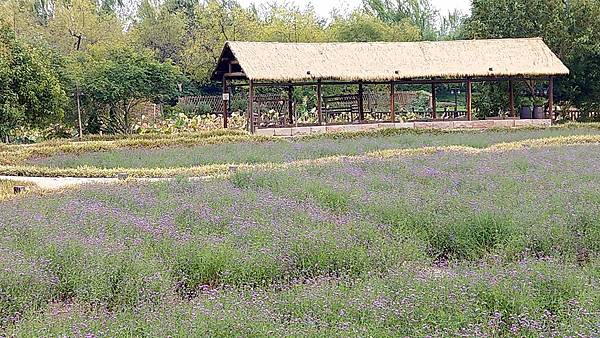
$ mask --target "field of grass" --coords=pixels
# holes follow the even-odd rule
[[[341,135],[337,137],[327,136],[289,140],[275,139],[262,139],[257,142],[226,142],[206,145],[152,148],[126,148],[70,154],[57,154],[53,156],[33,158],[27,161],[28,164],[53,168],[64,168],[91,167],[107,169],[126,168],[170,168],[239,163],[279,163],[341,155],[358,155],[380,150],[404,148],[416,148],[430,146],[446,146],[459,145],[481,148],[500,143],[562,136],[585,135],[600,135],[600,128],[556,128],[554,129],[536,129],[493,131],[482,132],[478,131],[443,132],[400,130],[389,130],[367,133],[362,136]]]
[[[229,177],[191,183],[184,177],[171,182],[88,187],[54,196],[29,196],[0,203],[0,336],[297,336],[600,336],[600,144],[549,145],[500,151],[470,152],[458,149],[400,156],[344,157],[334,161],[267,169],[243,170]],[[470,145],[481,147],[522,134],[508,131],[470,141]],[[344,154],[364,151],[368,140],[346,138]],[[305,140],[308,150],[334,141],[328,139]],[[438,138],[436,142],[451,144],[462,140],[454,134]],[[427,142],[425,138],[409,142],[418,147]]]

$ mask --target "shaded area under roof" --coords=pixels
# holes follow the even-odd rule
[[[258,81],[287,82],[320,80],[343,81],[361,81],[370,82],[418,79],[461,79],[471,77],[502,77],[567,75],[570,71],[540,38],[523,38],[519,39],[469,40],[432,42],[368,43],[284,43],[262,42],[227,42],[213,76],[213,80],[221,80],[226,73],[235,73],[237,78]]]

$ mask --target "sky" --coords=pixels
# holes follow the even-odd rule
[[[323,17],[327,17],[332,10],[335,9],[346,11],[354,9],[362,4],[362,0],[280,0],[299,5],[301,7],[305,7],[308,3],[312,3],[319,16]],[[431,0],[434,6],[438,8],[442,14],[458,9],[465,13],[469,13],[470,9],[470,0]],[[275,0],[240,0],[241,4],[246,6],[252,3],[261,4],[271,3]]]

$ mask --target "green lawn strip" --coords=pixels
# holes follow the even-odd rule
[[[355,156],[381,150],[435,146],[463,145],[478,148],[484,148],[497,143],[512,142],[522,140],[584,134],[600,134],[600,130],[587,128],[557,128],[551,129],[522,130],[445,132],[413,130],[384,130],[371,134],[333,134],[331,139],[305,138],[295,139],[267,138],[246,142],[221,142],[217,139],[211,139],[211,144],[199,145],[187,145],[183,143],[171,146],[160,146],[129,148],[119,148],[102,151],[87,152],[83,150],[79,153],[61,153],[51,156],[8,163],[9,165],[36,166],[59,168],[95,167],[108,169],[129,168],[133,169],[194,167],[230,163],[246,163],[250,164],[267,163],[280,163],[334,156]]]
[[[484,148],[478,148],[463,146],[429,147],[379,150],[359,155],[348,156],[344,155],[330,156],[314,159],[308,159],[279,163],[274,162],[250,164],[245,163],[239,164],[216,164],[186,167],[162,168],[99,168],[91,166],[84,166],[73,168],[60,168],[30,165],[18,165],[14,166],[0,165],[0,175],[15,176],[50,177],[87,177],[92,178],[115,177],[121,173],[127,173],[130,177],[143,178],[168,178],[181,176],[196,177],[227,175],[232,167],[239,171],[260,170],[280,170],[296,166],[309,166],[335,162],[342,160],[360,160],[371,157],[382,158],[422,155],[446,151],[460,151],[466,153],[510,151],[521,148],[550,147],[600,143],[600,135],[575,135],[500,143]]]
[[[212,136],[209,137],[190,135],[171,137],[140,139],[134,138],[120,139],[113,141],[98,141],[68,142],[60,141],[55,143],[51,142],[29,145],[18,145],[0,146],[0,164],[19,164],[31,158],[43,157],[47,157],[58,154],[82,154],[92,152],[103,152],[112,150],[132,148],[139,148],[152,149],[177,146],[194,146],[233,143],[248,142],[256,142],[277,141],[278,139],[245,134],[233,134],[235,135]]]

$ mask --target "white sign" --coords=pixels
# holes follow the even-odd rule
[[[223,93],[223,101],[229,101],[230,99],[230,94],[228,93]]]

